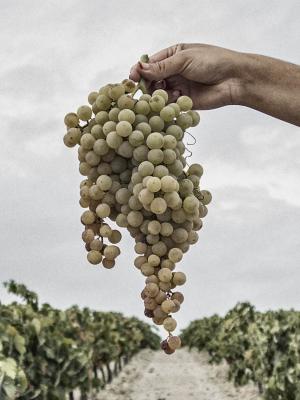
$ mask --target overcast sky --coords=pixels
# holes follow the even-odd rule
[[[8,1],[0,0],[1,11],[0,18],[0,115],[1,125],[0,167],[1,171],[0,282],[13,278],[38,292],[42,301],[58,307],[66,307],[75,303],[101,310],[115,310],[143,318],[143,308],[139,295],[144,279],[133,266],[133,241],[125,232],[122,246],[122,252],[115,269],[110,271],[90,266],[86,261],[86,254],[82,244],[78,187],[80,180],[76,150],[64,147],[62,140],[65,130],[63,119],[65,113],[85,104],[88,93],[106,83],[119,81],[127,77],[131,65],[144,53],[151,53],[176,42],[204,42],[242,51],[260,53],[300,63],[299,28],[300,1],[220,1],[170,0],[145,2],[137,1],[38,1],[30,0]],[[192,247],[178,268],[187,273],[188,282],[183,289],[186,300],[177,318],[181,328],[192,319],[217,312],[224,313],[238,301],[249,300],[261,310],[292,307],[300,309],[300,129],[241,106],[201,112],[202,123],[192,131],[198,140],[193,150],[192,161],[201,163],[205,170],[202,187],[212,191],[213,197],[198,244]],[[1,287],[0,298],[4,301],[11,299]]]

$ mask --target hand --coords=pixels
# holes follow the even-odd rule
[[[193,99],[194,109],[211,109],[223,106],[237,103],[239,88],[239,78],[238,74],[239,70],[238,66],[241,53],[214,46],[202,44],[178,44],[160,51],[151,56],[148,63],[138,63],[132,67],[130,74],[130,78],[137,82],[143,77],[150,91],[160,88],[167,90],[171,102],[175,101],[181,95],[188,95]]]

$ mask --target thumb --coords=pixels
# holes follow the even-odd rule
[[[162,80],[169,77],[180,73],[184,62],[183,58],[178,54],[174,54],[174,55],[163,60],[157,62],[151,63],[140,63],[140,68],[139,72],[144,78],[151,81],[155,81]]]

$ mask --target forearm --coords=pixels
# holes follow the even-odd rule
[[[252,54],[241,54],[240,61],[237,71],[238,79],[238,83],[236,91],[236,103],[245,106],[255,109],[290,123],[300,126],[300,66],[273,58]]]

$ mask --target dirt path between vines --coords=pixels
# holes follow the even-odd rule
[[[216,366],[208,364],[208,356],[203,353],[199,353],[195,351],[189,352],[185,349],[181,349],[171,356],[166,356],[163,352],[157,351],[144,350],[140,353],[125,367],[121,373],[96,399],[101,400],[216,400],[259,400],[260,398],[255,387],[251,385],[240,388],[235,388],[232,383],[227,381],[226,376],[228,370],[225,364]]]

